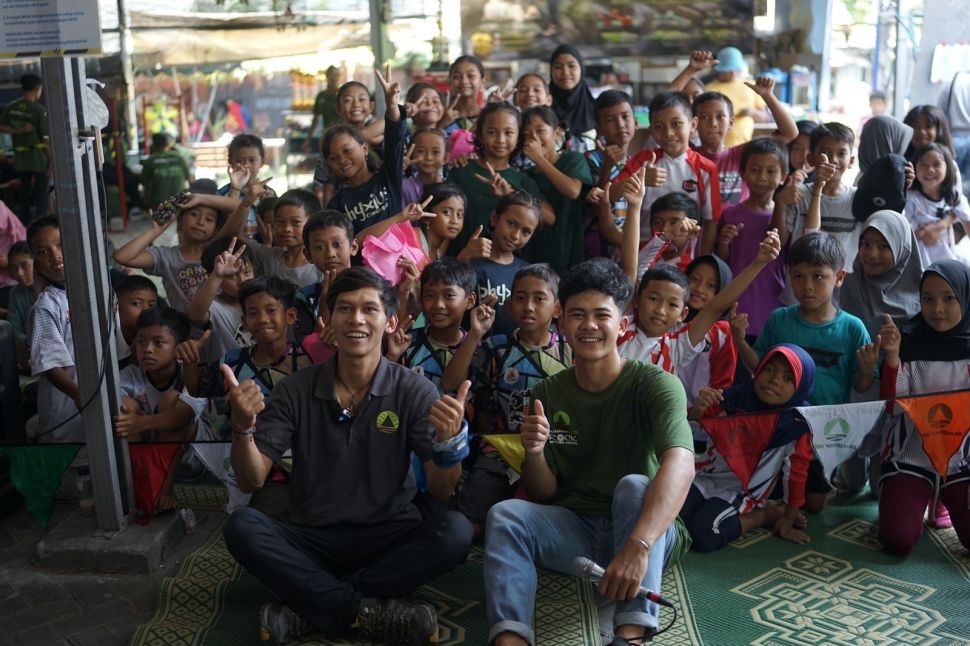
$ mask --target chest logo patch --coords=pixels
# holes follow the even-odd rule
[[[376,419],[377,430],[383,433],[390,434],[396,433],[399,429],[400,422],[398,414],[389,410],[384,410],[379,413]]]
[[[682,190],[688,193],[692,193],[697,191],[698,185],[697,181],[689,179],[682,182]]]

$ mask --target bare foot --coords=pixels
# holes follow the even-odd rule
[[[174,498],[169,495],[159,495],[155,503],[155,509],[156,513],[161,513],[174,510],[178,508],[178,503]]]
[[[803,512],[799,512],[799,513],[795,520],[793,524],[794,527],[800,529],[805,529],[808,524],[807,518]]]

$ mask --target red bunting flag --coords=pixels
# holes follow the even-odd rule
[[[180,448],[180,443],[141,443],[131,442],[129,446],[133,482],[136,504],[144,515],[136,521],[140,524],[147,524],[154,514],[155,504],[169,471]]]
[[[743,487],[747,490],[750,479],[760,461],[761,457],[771,440],[776,428],[779,413],[751,415],[734,415],[700,420],[699,423],[711,438],[716,448],[731,469],[740,480]]]
[[[908,415],[921,437],[924,450],[936,470],[942,477],[946,477],[950,459],[960,448],[970,427],[970,390],[913,397],[900,398],[895,401]]]

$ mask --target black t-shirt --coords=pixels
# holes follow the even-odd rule
[[[265,409],[259,416],[254,437],[257,447],[263,454],[277,462],[287,449],[292,449],[293,461],[289,490],[290,506],[286,521],[296,525],[318,527],[344,524],[371,525],[391,521],[419,519],[420,513],[412,503],[416,491],[415,480],[410,471],[410,455],[413,450],[422,463],[431,459],[431,443],[434,432],[428,419],[430,408],[438,396],[434,386],[427,380],[404,367],[382,358],[367,398],[351,421],[340,424],[336,421],[340,408],[334,395],[336,360],[301,370],[280,383],[267,400]]]
[[[521,269],[530,264],[524,260],[516,256],[511,264],[501,264],[489,259],[472,260],[471,264],[478,276],[478,293],[479,301],[489,294],[497,295],[496,312],[496,319],[491,330],[491,335],[501,335],[510,336],[518,326],[515,320],[508,312],[505,306],[506,300],[511,298],[515,274]]]

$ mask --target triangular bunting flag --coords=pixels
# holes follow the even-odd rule
[[[921,437],[924,450],[937,472],[945,478],[947,474],[950,459],[960,447],[970,427],[970,391],[954,392],[896,399],[897,404],[906,411]]]
[[[201,442],[191,444],[194,450],[212,474],[226,485],[228,494],[228,503],[226,507],[226,512],[231,513],[237,509],[248,505],[252,495],[243,492],[239,489],[236,478],[230,463],[231,442]]]
[[[10,462],[10,477],[13,484],[24,500],[28,510],[42,528],[47,528],[52,511],[54,494],[60,486],[61,477],[78,453],[82,444],[41,444],[29,446],[8,446],[0,448],[0,453],[6,456]]]
[[[142,443],[130,442],[129,447],[133,482],[136,504],[143,513],[143,517],[135,521],[141,524],[147,524],[154,514],[155,502],[158,497],[170,468],[180,447],[179,443]]]
[[[700,420],[700,424],[711,438],[717,450],[723,457],[731,469],[740,480],[746,491],[751,477],[755,470],[776,429],[779,413],[751,415],[734,415]]]
[[[879,427],[879,422],[886,408],[886,401],[874,401],[839,405],[813,406],[800,407],[796,409],[811,429],[813,449],[823,468],[825,478],[831,485],[831,476],[837,467],[858,452],[865,438]]]
[[[525,451],[521,441],[521,436],[517,433],[507,433],[505,434],[491,434],[482,436],[490,445],[494,447],[505,462],[509,466],[518,473],[521,473],[522,464],[524,461]]]

